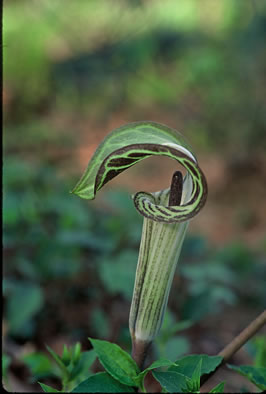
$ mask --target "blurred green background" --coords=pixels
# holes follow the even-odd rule
[[[132,121],[151,120],[167,124],[182,132],[194,148],[209,183],[209,197],[206,207],[191,223],[172,288],[165,323],[153,351],[153,356],[174,359],[183,354],[204,352],[213,355],[219,351],[265,307],[266,243],[265,229],[266,215],[265,189],[266,167],[266,98],[265,93],[266,77],[266,2],[258,0],[178,0],[79,0],[6,0],[4,4],[3,39],[4,163],[3,167],[4,201],[3,219],[4,233],[4,347],[4,376],[11,391],[41,391],[36,382],[40,380],[58,386],[58,378],[45,349],[46,344],[60,353],[64,343],[71,345],[80,340],[84,350],[89,349],[88,336],[115,341],[130,352],[128,317],[141,232],[142,219],[134,209],[129,193],[140,190],[155,191],[168,186],[175,164],[165,158],[144,161],[117,178],[100,193],[96,201],[88,202],[69,194],[84,170],[97,145],[110,130]],[[260,353],[266,341],[262,333],[235,355],[234,362],[244,364],[261,363]],[[225,369],[220,372],[220,378],[229,379],[226,391],[257,389]]]

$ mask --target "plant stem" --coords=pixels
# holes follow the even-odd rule
[[[133,340],[132,343],[132,358],[134,359],[140,370],[141,371],[143,370],[144,364],[147,354],[148,351],[151,344],[151,342],[141,341]]]
[[[223,365],[246,343],[250,338],[256,334],[259,329],[263,327],[266,323],[266,310],[265,310],[254,320],[236,337],[220,352],[219,351],[218,356],[224,357],[222,363],[210,374],[203,376],[201,380],[201,388],[203,388],[202,385]]]

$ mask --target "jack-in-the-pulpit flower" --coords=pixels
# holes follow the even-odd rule
[[[154,221],[145,217],[144,220],[137,268],[133,296],[130,313],[129,326],[133,344],[133,352],[135,357],[140,358],[145,356],[143,349],[148,348],[148,346],[157,335],[161,326],[174,274],[183,242],[188,225],[188,221],[170,223]],[[167,206],[169,202],[170,188],[153,194],[155,203],[161,206]],[[187,197],[191,194],[192,186],[191,179],[187,176],[183,185],[183,191],[181,200],[181,204],[186,203]]]
[[[159,332],[167,302],[176,266],[189,221],[193,217],[198,213],[205,203],[207,196],[207,184],[204,176],[191,149],[178,132],[164,125],[152,122],[139,122],[126,125],[111,132],[98,147],[89,164],[87,169],[72,192],[83,198],[93,199],[101,187],[118,174],[140,161],[153,155],[167,156],[178,161],[186,171],[184,179],[181,172],[176,171],[173,176],[170,188],[154,193],[138,192],[133,196],[135,207],[144,217],[144,221],[134,288],[129,320],[129,325],[133,347],[133,356],[141,367],[146,352],[149,345]]]

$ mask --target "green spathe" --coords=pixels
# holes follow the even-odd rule
[[[109,171],[117,171],[117,175],[122,171],[149,156],[155,154],[161,153],[145,150],[145,145],[153,143],[162,147],[168,144],[177,145],[186,151],[195,162],[195,159],[191,153],[191,149],[185,141],[182,135],[175,130],[163,125],[153,122],[144,121],[146,122],[136,122],[127,124],[116,129],[108,134],[97,148],[85,172],[80,180],[73,190],[73,192],[83,198],[89,199],[93,199],[96,193],[104,184],[104,177],[97,182],[97,178],[99,172],[104,172],[106,176]],[[111,159],[115,158],[120,160],[119,167],[115,163],[111,164],[105,161],[107,158]],[[122,153],[120,150],[131,146],[138,145],[137,147],[131,148],[129,153],[124,150]],[[124,159],[132,159],[132,162],[124,163],[120,161]],[[101,170],[101,166],[105,168],[104,171]],[[129,154],[131,153],[136,153],[135,156]],[[119,150],[120,154],[115,153]],[[94,187],[98,182],[97,188]]]
[[[181,164],[187,171],[188,175],[191,179],[193,184],[189,200],[185,204],[181,205],[169,206],[169,204],[161,205],[154,200],[153,194],[143,192],[139,192],[134,195],[134,203],[136,208],[142,215],[155,221],[170,223],[186,221],[196,215],[205,203],[207,195],[207,184],[203,173],[198,165],[194,155],[180,133],[166,126],[153,122],[136,122],[121,127],[109,133],[96,150],[85,172],[72,192],[85,199],[94,199],[96,194],[105,184],[125,170],[142,160],[154,155],[159,156],[166,156],[175,160]]]
[[[171,223],[157,222],[150,219],[144,218],[142,235],[133,296],[130,313],[129,326],[132,338],[137,341],[151,342],[157,335],[161,326],[174,274],[185,235],[188,225],[188,221],[180,223]],[[166,205],[168,202],[170,189],[152,194],[159,205]],[[185,201],[191,193],[192,185],[190,178],[187,176],[184,182],[181,203]]]

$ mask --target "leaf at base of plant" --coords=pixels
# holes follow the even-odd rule
[[[244,376],[259,388],[263,390],[266,390],[266,368],[250,366],[248,365],[243,365],[238,367],[230,364],[227,364],[227,368],[228,367],[233,370]]]
[[[169,371],[163,372],[158,372],[154,371],[152,373],[155,379],[161,384],[162,388],[166,390],[171,393],[171,392],[176,393],[183,392],[183,391],[187,386],[187,381],[186,376],[176,372],[167,372]]]
[[[135,380],[140,372],[138,367],[136,363],[127,352],[126,352],[117,345],[104,340],[90,339],[90,340],[97,355],[101,363],[106,370],[113,378],[118,380],[122,384],[130,386],[136,386]]]
[[[210,393],[224,393],[224,390],[225,382],[221,382],[212,389],[211,389]]]
[[[54,388],[42,383],[38,382],[45,393],[46,392],[60,392],[60,391]]]
[[[200,375],[208,374],[216,369],[218,365],[222,362],[222,357],[218,356],[210,356],[203,354],[194,354],[196,355],[192,355],[186,356],[181,358],[176,361],[177,366],[173,366],[169,368],[169,373],[170,371],[175,372],[177,372],[186,376],[190,378],[192,378],[194,372],[200,361],[201,359],[202,361],[201,370]]]
[[[134,393],[135,391],[133,388],[122,384],[115,379],[106,372],[100,372],[90,377],[78,385],[72,392],[75,393],[127,393],[125,392]]]

